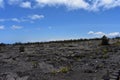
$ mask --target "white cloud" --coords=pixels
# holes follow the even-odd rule
[[[95,36],[96,37],[103,37],[101,36],[105,35],[109,37],[116,37],[120,36],[120,32],[112,32],[110,33],[98,32],[89,31],[88,34],[91,35]]]
[[[70,9],[82,9],[95,11],[100,9],[100,8],[104,9],[108,9],[116,7],[120,7],[120,0],[36,0],[37,4],[37,6],[42,7],[47,6],[45,5],[50,6],[52,6],[63,5]]]
[[[28,0],[30,1],[26,0],[28,1],[22,0],[9,0],[6,2],[10,5],[14,5],[24,8],[33,8],[31,9],[36,8],[48,6],[51,7],[51,6],[53,7],[64,6],[71,10],[78,9],[82,9],[90,11],[96,11],[102,9],[102,10],[104,9],[108,9],[118,7],[120,7],[120,0]],[[0,0],[0,6],[3,6],[3,0]]]
[[[38,4],[38,6],[42,6],[42,7],[47,5],[50,6],[63,5],[69,8],[74,9],[82,8],[86,9],[90,6],[89,5],[86,1],[85,3],[85,0],[75,0],[77,1],[71,0],[36,0],[36,1]]]
[[[4,1],[2,0],[0,0],[0,7],[2,7],[3,9],[4,5]]]
[[[89,31],[88,34],[94,34],[94,32],[93,31]]]
[[[11,5],[15,5],[20,3],[22,1],[20,0],[8,0],[8,4]]]
[[[112,8],[118,6],[120,6],[120,0],[102,0],[101,4],[106,8]]]
[[[23,8],[32,8],[31,3],[30,1],[26,1],[26,2],[22,0],[8,0],[8,4],[11,5],[16,5]]]
[[[107,34],[104,33],[102,32],[97,32],[89,31],[88,34],[96,36],[100,36],[100,37]]]
[[[22,22],[17,18],[12,18],[11,21],[20,22]]]
[[[116,7],[120,7],[120,0],[96,0],[94,1],[92,0],[93,5],[92,3],[90,6],[90,10],[99,10],[100,8],[104,9],[108,9]]]
[[[50,26],[47,28],[51,30],[53,28]]]
[[[1,22],[7,21],[4,19],[0,19],[0,23]]]
[[[99,36],[107,35],[105,33],[101,32],[97,32],[93,34],[97,35],[101,35]]]
[[[2,24],[0,27],[0,30],[6,29],[5,28]]]
[[[6,19],[0,19],[0,22],[6,22],[10,21],[17,22],[23,22],[27,21],[22,19],[16,18],[10,18]]]
[[[22,29],[24,27],[21,26],[13,25],[12,24],[11,29],[15,30],[18,29]]]
[[[35,20],[44,18],[44,15],[41,15],[36,14],[28,16],[30,19]]]
[[[43,16],[45,15],[41,15],[35,14],[34,15],[26,16],[28,17],[15,18],[10,18],[6,19],[2,18],[1,17],[0,22],[6,22],[10,21],[15,22],[20,22],[18,23],[23,22],[27,22],[34,23],[35,20],[40,20],[45,17]]]
[[[120,38],[120,32],[112,32],[114,33],[110,33],[106,36],[113,37],[118,37],[119,36]]]
[[[31,8],[31,2],[25,1],[27,2],[22,2],[20,5],[20,7],[27,8]]]

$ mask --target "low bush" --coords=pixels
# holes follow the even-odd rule
[[[19,48],[19,52],[24,52],[25,51],[25,47],[24,46],[20,46]]]
[[[101,45],[109,45],[109,40],[105,35],[102,37],[102,41]]]
[[[60,69],[59,72],[63,73],[67,73],[70,69],[68,67],[64,67]]]

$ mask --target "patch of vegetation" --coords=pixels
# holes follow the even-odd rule
[[[52,71],[52,74],[63,73],[68,73],[70,71],[70,67],[63,67],[58,70],[56,70]]]
[[[102,64],[99,64],[95,67],[97,70],[103,68],[105,66]]]
[[[62,73],[66,73],[71,69],[69,67],[63,67],[58,71]]]
[[[25,51],[25,47],[24,46],[20,46],[19,48],[19,52],[24,52]]]
[[[55,70],[54,69],[51,73],[55,75],[55,74],[59,73]]]
[[[32,66],[33,68],[37,68],[39,64],[37,61],[32,61]]]
[[[114,45],[120,45],[120,41],[116,41],[118,42],[114,43]]]
[[[101,45],[109,45],[109,40],[105,35],[102,37],[102,41]]]
[[[23,43],[19,42],[17,42],[12,45],[23,45]]]
[[[6,44],[2,43],[0,43],[0,46],[6,46]]]
[[[77,60],[75,61],[81,61],[81,58],[79,57],[75,59]]]
[[[103,50],[103,54],[107,54],[108,52],[108,51],[105,47]]]
[[[86,69],[85,68],[84,73],[93,73],[96,72],[92,69]]]
[[[107,54],[102,54],[102,55],[98,57],[101,59],[108,59],[109,57],[109,55]]]
[[[116,37],[114,38],[116,39],[120,39],[120,37],[118,36]]]
[[[94,55],[89,56],[90,59],[94,59],[98,58]]]

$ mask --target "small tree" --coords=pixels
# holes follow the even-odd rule
[[[20,46],[19,48],[19,52],[24,52],[25,51],[24,46]]]
[[[100,44],[105,45],[109,45],[109,39],[104,35],[102,38],[102,43]]]
[[[6,44],[2,43],[0,43],[0,46],[6,46]]]

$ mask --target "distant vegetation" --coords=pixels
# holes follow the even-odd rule
[[[105,35],[102,37],[102,41],[101,45],[109,45],[109,40]]]
[[[7,44],[1,43],[0,42],[0,46],[5,46]]]
[[[96,40],[101,40],[101,38],[95,38],[91,39],[76,39],[64,40],[53,41],[43,42],[31,42],[25,43],[17,42],[12,45],[22,45],[25,44],[23,45],[36,44],[43,44],[56,43],[63,43],[76,42],[83,41]]]
[[[11,45],[23,45],[36,44],[43,44],[56,43],[63,43],[76,42],[85,41],[98,40],[102,40],[101,46],[102,45],[108,45],[109,43],[109,38],[108,38],[105,36],[101,37],[103,38],[99,38],[85,39],[77,39],[63,40],[54,41],[42,42],[31,42],[25,43],[17,42]],[[1,46],[9,45],[9,44],[0,43],[0,47]],[[120,37],[116,37],[114,38],[110,38],[113,39],[120,39]]]
[[[25,50],[24,46],[20,46],[19,48],[19,52],[24,52]]]

